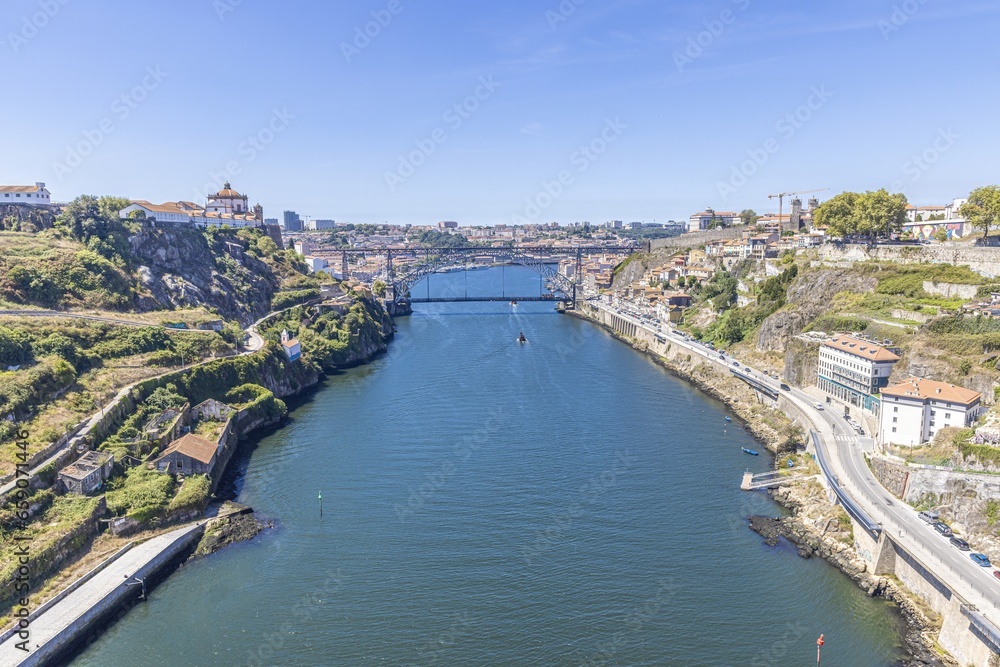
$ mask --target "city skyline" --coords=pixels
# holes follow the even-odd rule
[[[4,165],[1,180],[14,183],[45,181],[58,202],[83,194],[111,194],[156,202],[203,199],[226,181],[264,206],[270,218],[290,209],[305,217],[362,223],[429,224],[451,219],[466,225],[622,220],[667,222],[703,209],[777,211],[768,194],[822,188],[821,200],[844,190],[888,189],[904,192],[915,205],[944,204],[987,182],[1000,140],[984,131],[999,93],[980,83],[989,74],[982,50],[1000,21],[1000,11],[985,3],[844,3],[835,9],[800,8],[787,1],[762,8],[749,0],[731,0],[701,7],[647,1],[519,3],[454,11],[437,2],[413,7],[405,0],[385,0],[344,8],[302,3],[311,18],[238,0],[186,1],[150,8],[113,0],[101,16],[70,0],[11,2],[0,27],[0,57],[11,70],[40,72],[19,82],[24,99],[51,96],[52,104],[13,105],[8,150],[21,159]],[[131,48],[120,39],[154,25],[161,34],[184,34],[198,49],[176,49],[155,38]],[[290,46],[260,38],[294,29],[302,37]]]

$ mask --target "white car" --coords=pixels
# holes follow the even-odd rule
[[[815,410],[821,411],[825,409],[822,403],[818,402],[814,403]]]

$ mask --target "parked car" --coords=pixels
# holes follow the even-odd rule
[[[737,361],[733,361],[732,364],[733,366],[738,367],[740,366],[739,362]]]
[[[950,543],[957,548],[962,551],[970,551],[970,546],[967,541],[963,539],[956,536],[954,536],[950,539]]]
[[[781,383],[779,388],[783,391],[790,391],[790,389],[789,385],[785,383]]]
[[[979,565],[983,567],[991,567],[991,563],[989,559],[985,554],[973,552],[974,553],[970,553],[970,558]]]
[[[935,524],[939,519],[939,513],[934,511],[921,511],[918,515],[920,519],[924,521],[929,524]]]
[[[819,411],[825,410],[824,409],[823,403],[817,402],[815,403],[814,404],[814,408]]]
[[[933,528],[940,534],[945,537],[951,538],[953,534],[949,526],[942,522],[939,521],[933,524]]]

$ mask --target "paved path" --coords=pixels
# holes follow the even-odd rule
[[[967,552],[961,552],[919,518],[916,510],[896,498],[878,482],[868,467],[863,450],[871,438],[860,438],[843,417],[843,404],[836,403],[829,409],[815,407],[816,397],[807,391],[795,389],[779,392],[793,403],[811,422],[842,486],[854,501],[889,533],[895,542],[901,545],[949,588],[974,605],[995,625],[1000,627],[1000,584],[993,576],[993,568],[984,568],[973,562]],[[598,303],[599,308],[607,310],[650,332],[670,336],[672,343],[684,346],[713,364],[727,370],[731,369],[734,359],[727,354],[723,360],[719,352],[708,348],[698,342],[684,339],[678,332],[664,324],[658,333],[656,327],[612,307]],[[779,382],[751,368],[757,378],[779,390]]]
[[[37,317],[61,317],[86,320],[138,327],[160,327],[171,331],[191,333],[209,334],[216,333],[213,329],[202,329],[174,328],[147,322],[142,322],[117,318],[51,310],[12,310],[0,310],[0,316]]]
[[[129,550],[88,581],[33,619],[29,625],[31,654],[26,654],[14,646],[22,640],[15,635],[0,644],[0,666],[6,667],[33,663],[69,640],[69,629],[76,630],[82,617],[96,607],[108,605],[109,609],[99,609],[104,612],[114,608],[113,599],[126,594],[132,596],[131,592],[125,590],[129,581],[134,581],[135,573],[146,574],[142,569],[181,539],[192,537],[191,532],[201,529],[201,524],[193,524],[151,539]],[[140,593],[135,589],[135,598]]]

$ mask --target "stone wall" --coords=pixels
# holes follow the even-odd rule
[[[942,283],[931,281],[923,281],[923,287],[924,291],[932,295],[953,298],[972,299],[977,296],[978,286],[961,284],[946,283]]]
[[[875,260],[905,264],[934,263],[969,266],[972,270],[988,278],[1000,277],[1000,247],[979,247],[968,244],[943,244],[923,246],[869,246],[850,244],[827,244],[819,248],[819,256],[822,260],[836,263]]]
[[[684,248],[700,246],[712,241],[740,238],[746,229],[742,227],[732,227],[681,234],[683,235],[664,239],[656,239],[651,242],[652,251],[662,248]]]

